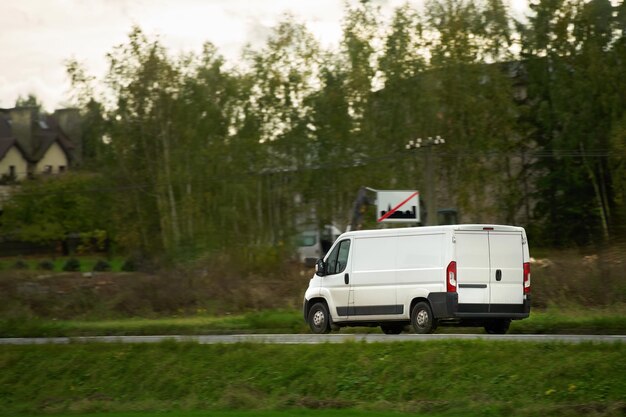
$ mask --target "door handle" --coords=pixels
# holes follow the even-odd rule
[[[349,275],[350,274],[346,273],[345,272],[344,279],[345,284],[349,284]]]
[[[496,269],[496,281],[501,281],[502,277],[502,272],[499,268],[497,271]]]

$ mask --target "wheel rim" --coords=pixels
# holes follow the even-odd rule
[[[429,320],[428,314],[426,310],[420,310],[417,315],[416,318],[417,325],[422,328],[426,326]]]
[[[319,310],[318,310],[314,313],[313,318],[313,324],[317,327],[322,327],[325,321],[325,317],[323,311]]]

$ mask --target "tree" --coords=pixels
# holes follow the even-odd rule
[[[613,15],[613,9],[609,1],[598,0],[590,2],[558,2],[542,1],[531,5],[534,13],[524,34],[524,55],[528,58],[529,80],[529,93],[534,99],[529,111],[535,137],[544,157],[536,161],[537,183],[537,217],[540,222],[561,225],[558,234],[543,235],[544,240],[550,245],[575,243],[580,245],[604,241],[611,235],[610,226],[614,223],[613,210],[618,204],[609,156],[614,155],[615,143],[609,139],[624,110],[624,64],[618,49],[624,34],[618,35],[618,21]]]
[[[259,176],[257,187],[257,214],[269,241],[276,243],[286,241],[293,232],[297,222],[306,220],[298,212],[296,199],[305,194],[301,187],[312,167],[316,165],[314,149],[314,134],[310,124],[312,108],[309,98],[319,86],[321,58],[318,44],[303,24],[287,14],[272,32],[265,47],[259,51],[247,51],[247,56],[252,68],[249,76],[252,81],[252,95],[247,110],[258,124],[260,144],[257,155],[260,159],[260,164],[256,165]]]
[[[0,230],[3,235],[28,242],[41,243],[59,242],[68,238],[70,234],[81,234],[86,237],[103,230],[108,237],[116,235],[111,221],[112,205],[111,195],[107,191],[107,183],[101,176],[92,174],[65,173],[59,176],[37,178],[39,179],[24,182],[12,193],[11,198],[4,202]]]
[[[38,112],[40,112],[42,108],[42,104],[41,103],[34,93],[30,93],[25,97],[24,97],[20,95],[16,100],[15,106],[18,107],[34,107],[36,108]]]

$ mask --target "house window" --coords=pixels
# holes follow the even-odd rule
[[[60,165],[58,168],[58,172],[61,173],[65,172],[66,167],[64,165]]]
[[[16,167],[14,165],[10,165],[12,166],[9,166],[9,174],[10,178],[16,178]]]
[[[45,165],[43,171],[44,174],[51,174],[52,172],[52,165]]]

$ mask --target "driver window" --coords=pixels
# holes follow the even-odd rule
[[[347,262],[349,253],[350,244],[350,240],[344,240],[337,244],[327,259],[327,275],[337,274],[343,272],[347,266]]]

